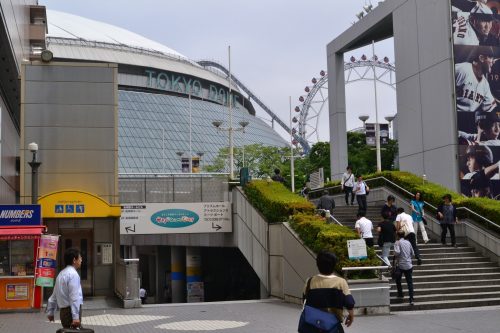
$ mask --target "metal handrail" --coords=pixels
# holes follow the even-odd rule
[[[476,216],[486,222],[491,226],[492,226],[500,230],[500,225],[497,224],[483,216],[473,211],[466,207],[461,206],[463,207],[458,207],[455,209],[460,210],[464,210],[475,215]],[[365,180],[365,182],[369,182],[377,180],[383,180],[388,183],[397,188],[403,192],[411,196],[414,194],[395,183],[382,176],[379,177],[372,178]],[[437,207],[428,202],[424,201],[425,205],[432,208],[437,211]],[[337,185],[335,186],[329,187],[326,189],[332,189],[341,187],[341,185]],[[317,192],[324,189],[319,189],[317,190],[313,190],[310,192]]]
[[[331,219],[332,220],[337,224],[341,226],[343,226],[330,212],[329,210],[325,209],[316,209],[316,212],[328,212],[329,215],[327,219]]]

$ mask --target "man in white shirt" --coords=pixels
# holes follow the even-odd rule
[[[366,244],[369,248],[374,246],[372,230],[373,230],[373,225],[372,221],[371,221],[365,217],[365,212],[360,210],[357,214],[357,218],[358,218],[355,224],[355,228],[359,236],[365,240]]]
[[[356,183],[354,185],[354,191],[356,195],[357,203],[358,203],[359,211],[363,211],[366,212],[367,208],[366,194],[369,189],[369,188],[363,180],[362,175],[358,175],[358,179]]]
[[[54,321],[54,313],[56,309],[60,309],[60,315],[61,323],[64,328],[79,328],[81,325],[81,306],[83,302],[82,290],[80,282],[80,277],[77,271],[81,266],[82,262],[82,257],[79,250],[74,248],[66,249],[64,256],[64,260],[66,267],[57,276],[52,295],[48,300],[47,311],[49,321]]]
[[[352,168],[349,164],[346,169],[346,172],[343,174],[341,182],[342,189],[345,193],[345,199],[346,205],[349,205],[349,193],[351,197],[350,201],[352,206],[353,204],[354,206],[354,199],[355,195],[353,191],[354,184],[355,180],[354,174],[352,172]]]
[[[412,216],[404,212],[404,208],[398,208],[397,211],[396,224],[396,228],[398,232],[405,232],[405,237],[411,244],[417,259],[417,265],[421,265],[422,262],[417,244],[415,231],[413,225],[413,220]]]

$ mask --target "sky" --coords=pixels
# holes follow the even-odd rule
[[[305,94],[304,87],[312,86],[311,79],[327,68],[326,45],[357,21],[356,15],[369,0],[309,0],[305,1],[289,0],[255,0],[251,1],[233,0],[143,0],[139,1],[125,0],[39,0],[39,5],[45,5],[49,9],[61,11],[108,23],[126,29],[163,44],[196,61],[204,59],[214,60],[228,66],[228,46],[231,45],[231,67],[233,75],[241,81],[288,125],[289,123],[289,96],[292,101],[292,109],[299,104],[299,97]],[[373,81],[349,83],[346,87],[347,128],[352,129],[363,125],[357,117],[362,114],[370,115],[369,121],[375,122],[375,105]],[[382,84],[377,85],[379,122],[385,122],[384,116],[396,114],[396,95],[394,89]],[[318,131],[320,141],[329,141],[328,108],[326,104],[320,115]],[[386,56],[393,61],[393,40],[389,39],[376,44],[376,53],[380,59]],[[346,61],[352,56],[359,58],[364,54],[371,56],[371,46],[346,53]],[[269,120],[269,116],[255,104],[258,117]],[[276,125],[276,130],[287,139],[287,134]],[[379,2],[373,0],[374,7]],[[310,122],[313,127],[317,124]]]

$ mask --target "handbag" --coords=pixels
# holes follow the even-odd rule
[[[370,191],[370,189],[366,183],[364,182],[363,182],[365,186],[365,192],[366,194],[364,195],[368,196]]]
[[[423,217],[422,216],[422,221],[424,225],[427,225],[428,224],[427,220]]]
[[[401,226],[400,230],[403,231],[405,236],[407,236],[410,232],[410,231],[407,224],[405,223],[407,222],[403,222],[402,224],[401,222]]]
[[[402,272],[398,265],[397,261],[396,263],[396,258],[394,255],[393,260],[393,264],[391,270],[391,278],[395,280],[400,279],[402,275]]]
[[[300,317],[298,329],[298,333],[337,333],[340,322],[337,317],[333,314],[313,307],[306,304],[306,299],[304,299],[304,306]],[[310,283],[312,278],[309,278],[307,284],[306,291],[305,295],[307,296],[310,289]]]

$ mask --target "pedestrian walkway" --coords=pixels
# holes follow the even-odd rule
[[[85,311],[83,320],[84,326],[94,329],[96,333],[146,333],[204,332],[273,333],[296,332],[301,306],[271,300],[187,304],[149,305],[136,309],[94,309]],[[394,332],[417,333],[428,332],[451,333],[488,333],[497,332],[500,325],[499,307],[489,307],[448,310],[402,312],[389,315],[356,317],[353,326],[347,329],[345,333],[381,333]],[[48,322],[44,313],[5,313],[0,315],[0,332],[39,333],[55,333],[61,324]]]

